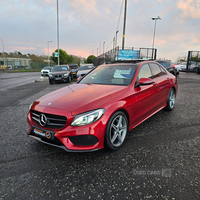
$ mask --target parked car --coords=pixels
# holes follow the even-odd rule
[[[78,69],[79,68],[77,64],[68,64],[72,72],[73,78],[74,78],[78,77],[76,76]]]
[[[47,66],[49,67],[44,67],[41,71],[41,76],[49,76],[50,71],[51,73],[52,67]]]
[[[92,64],[83,64],[85,65],[81,65],[77,73],[77,78],[82,77],[89,72],[94,68],[94,65]]]
[[[197,68],[197,69],[196,73],[199,74],[200,74],[200,63],[198,63]]]
[[[55,65],[49,75],[49,83],[52,84],[56,82],[71,82],[72,78],[73,79],[70,67],[67,65],[57,65],[56,67]]]
[[[156,60],[156,62],[158,62],[160,64],[172,74],[176,76],[179,75],[179,71],[176,69],[174,69],[169,61],[161,60]]]
[[[177,82],[177,78],[170,73],[158,63],[153,61],[144,61],[136,63],[117,63],[104,65],[100,65],[89,73],[76,83],[58,90],[50,93],[34,101],[28,113],[27,120],[30,127],[28,135],[46,144],[52,145],[63,149],[67,151],[94,151],[105,147],[112,150],[117,150],[122,146],[129,131],[159,111],[164,108],[169,111],[173,109],[175,105],[175,101],[178,88]]]

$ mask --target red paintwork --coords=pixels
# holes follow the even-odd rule
[[[145,62],[142,62],[137,69],[136,73],[130,86],[99,85],[74,84],[48,94],[36,100],[31,108],[41,112],[59,115],[63,115],[67,117],[67,123],[63,129],[56,131],[55,135],[64,145],[67,149],[74,150],[85,150],[100,149],[104,147],[104,137],[107,124],[112,114],[119,110],[124,110],[128,114],[129,126],[129,131],[133,128],[166,106],[168,94],[171,88],[174,87],[177,94],[178,85],[177,85],[177,78],[167,71],[167,75],[154,79],[153,80],[153,84],[145,85],[134,88],[135,81],[140,67]],[[106,113],[97,121],[88,125],[77,127],[70,126],[71,123],[76,115],[82,113],[99,108],[104,108]],[[87,135],[88,133],[97,137],[99,141],[98,143],[92,146],[74,146],[68,138],[68,136],[83,135]],[[30,111],[28,114],[28,122],[31,130],[33,125],[40,127],[31,120]],[[47,104],[51,103],[51,105]]]

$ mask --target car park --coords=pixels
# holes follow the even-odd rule
[[[174,69],[169,61],[161,60],[156,60],[156,62],[160,64],[167,70],[172,74],[176,76],[180,73],[179,72],[177,69]]]
[[[81,65],[77,73],[77,78],[82,77],[89,72],[94,68],[94,65],[92,64],[84,64],[82,65]]]
[[[41,71],[41,76],[49,76],[50,71],[51,73],[52,67],[48,66],[49,67],[44,67]]]
[[[82,151],[94,151],[105,147],[111,150],[117,150],[122,146],[129,131],[159,111],[164,108],[169,111],[174,108],[177,91],[178,89],[177,78],[170,73],[158,63],[153,61],[141,61],[143,62],[123,63],[118,63],[102,65],[93,70],[76,83],[63,88],[48,94],[34,101],[29,110],[27,120],[30,127],[28,135],[46,144],[52,145],[63,149],[67,151],[73,151],[77,152]]]
[[[70,67],[67,65],[57,65],[56,67],[55,65],[49,75],[49,83],[52,84],[58,82],[71,82],[72,78],[73,79]]]
[[[79,68],[77,64],[68,64],[72,72],[73,78],[76,78],[78,76],[76,75]]]

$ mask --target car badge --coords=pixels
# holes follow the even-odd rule
[[[48,103],[48,105],[51,105],[51,103]]]
[[[46,125],[48,120],[47,121],[47,117],[43,114],[41,114],[40,117],[39,122],[41,126],[45,126]]]

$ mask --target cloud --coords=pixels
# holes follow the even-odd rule
[[[192,18],[200,18],[200,0],[178,0],[177,5],[178,9],[180,9],[183,13],[186,16]]]

